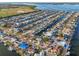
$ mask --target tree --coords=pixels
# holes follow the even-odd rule
[[[44,43],[45,42],[49,41],[49,38],[47,36],[43,38]]]

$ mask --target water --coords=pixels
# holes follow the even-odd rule
[[[19,56],[16,52],[12,52],[7,49],[7,47],[5,47],[5,46],[1,44],[0,47],[0,56]]]
[[[79,4],[73,4],[75,5],[67,4],[56,4],[58,5],[54,4],[36,4],[37,7],[35,8],[40,9],[45,10],[43,9],[47,10],[45,9],[51,10],[56,9],[56,10],[69,11],[79,12]],[[74,56],[79,56],[79,19],[78,17],[78,21],[77,24],[78,22],[76,29],[75,27],[75,31],[72,38],[71,43],[71,49],[70,50],[71,54],[69,55]]]
[[[58,5],[51,3],[49,4],[43,3],[39,4],[34,4],[38,7],[35,8],[40,9],[46,9],[50,10],[54,9],[57,10],[70,11],[79,11],[79,4],[73,4],[75,5],[69,4],[56,4]]]
[[[55,5],[57,4],[51,4],[53,3],[50,4],[43,3],[39,4],[33,4],[37,6],[36,9],[40,9],[45,10],[43,9],[47,10],[45,9],[49,10],[53,10],[53,9],[57,10],[70,11],[79,11],[79,4],[73,4],[75,5],[67,4],[59,4]],[[78,56],[79,56],[79,20],[77,26],[75,29],[75,30],[71,43],[71,51],[70,49],[71,55]],[[6,47],[2,45],[0,45],[0,56],[16,56],[19,55],[15,52],[12,52],[8,51]]]
[[[71,54],[69,55],[75,56],[79,56],[79,16],[78,18],[78,23],[76,29],[75,27],[75,31],[72,38],[71,43],[71,51],[70,49]]]
[[[64,18],[66,17],[63,15],[59,17],[59,19],[58,17],[56,21],[55,19],[52,23],[42,30],[39,32],[35,34],[37,35],[41,35],[41,33],[47,31],[47,29],[48,29],[55,25],[59,22]]]

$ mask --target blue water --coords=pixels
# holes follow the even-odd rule
[[[55,9],[56,10],[68,11],[69,12],[70,11],[79,12],[79,4],[73,4],[75,5],[67,4],[56,4],[58,5],[54,4],[36,4],[37,7],[35,8],[42,10],[51,10]],[[76,26],[75,31],[72,38],[71,43],[71,47],[70,52],[72,53],[69,55],[74,56],[79,56],[79,18],[78,16],[77,27]]]
[[[47,31],[47,29],[48,29],[55,25],[59,22],[64,18],[66,17],[63,15],[58,18],[56,19],[58,20],[55,20],[50,24],[39,32],[35,34],[37,35],[41,35],[41,33]]]
[[[44,3],[45,4],[42,3],[40,4],[34,4],[38,7],[35,8],[40,9],[46,9],[51,10],[53,9],[57,10],[70,11],[79,11],[79,4],[73,4],[75,5],[67,4],[57,4],[57,5],[52,3],[48,4]]]
[[[19,48],[23,49],[27,49],[29,46],[27,43],[23,42],[19,45]]]
[[[79,56],[79,18],[78,16],[77,27],[76,26],[75,31],[72,38],[71,43],[71,55]]]
[[[53,10],[53,9],[57,10],[68,11],[76,11],[74,12],[79,11],[79,4],[73,4],[75,5],[67,4],[59,4],[55,5],[57,4],[51,4],[53,3],[49,4],[43,3],[45,4],[41,3],[42,4],[33,4],[37,6],[36,9],[49,10]],[[71,50],[71,55],[76,55],[77,56],[78,55],[79,57],[79,20],[77,26],[75,29],[75,30],[72,40],[71,45],[71,49],[70,52]],[[2,44],[0,47],[0,56],[3,55],[9,55],[7,56],[11,55],[15,55],[13,56],[18,55],[14,52],[9,52]],[[22,27],[26,25],[25,23]],[[31,22],[30,21],[30,23],[31,23]]]

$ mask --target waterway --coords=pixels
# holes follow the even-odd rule
[[[66,4],[58,5],[60,4],[55,5],[57,4],[53,5],[54,4],[48,4],[44,3],[46,4],[33,4],[37,6],[36,8],[39,9],[45,9],[45,10],[49,9],[52,10],[50,9],[54,10],[53,9],[67,11],[79,11],[79,4],[74,5]],[[79,56],[79,19],[78,22],[76,29],[75,27],[75,31],[72,38],[71,43],[71,49],[70,50],[71,54],[69,55],[74,56]],[[0,45],[0,56],[17,56],[19,55],[15,52],[8,51],[6,47],[2,45]]]
[[[49,4],[45,4],[41,3],[43,4],[36,4],[37,7],[35,8],[42,10],[40,9],[44,10],[48,9],[49,10],[54,10],[52,9],[65,11],[68,12],[66,11],[70,12],[69,11],[79,12],[79,7],[78,9],[79,5],[79,4],[52,4],[54,3]],[[76,26],[75,31],[72,38],[71,43],[71,49],[70,50],[71,54],[69,55],[74,56],[79,56],[79,19],[78,17],[77,28]]]
[[[75,31],[72,38],[71,43],[71,49],[70,50],[71,54],[69,55],[74,56],[79,56],[79,18],[78,16],[77,28],[76,26]]]
[[[67,4],[63,3],[65,4],[59,4],[49,3],[45,4],[47,3],[41,3],[37,4],[33,4],[37,6],[36,8],[42,10],[40,9],[47,10],[45,9],[52,10],[56,10],[69,11],[79,11],[79,4]]]
[[[13,52],[8,50],[7,47],[6,47],[2,44],[0,44],[0,56],[19,56],[15,51]]]

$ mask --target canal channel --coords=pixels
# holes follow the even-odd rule
[[[76,19],[78,19],[77,24],[77,28],[76,26],[75,31],[72,38],[71,42],[71,46],[70,53],[71,51],[70,55],[73,56],[79,56],[79,17]]]
[[[20,56],[14,51],[9,51],[7,47],[6,47],[2,44],[0,44],[0,56]]]

